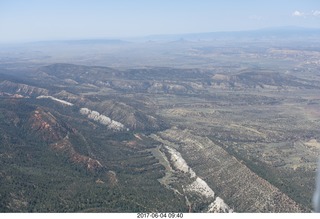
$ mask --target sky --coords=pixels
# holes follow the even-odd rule
[[[250,30],[275,27],[292,26],[312,28],[320,28],[320,0],[0,0],[0,43],[47,40],[82,39],[99,38],[120,38],[153,35],[158,34],[171,34]]]

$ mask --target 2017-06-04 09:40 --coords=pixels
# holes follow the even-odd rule
[[[138,213],[137,216],[137,218],[183,218],[183,213]]]

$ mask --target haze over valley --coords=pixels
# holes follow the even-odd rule
[[[175,32],[165,31],[163,35],[155,32],[142,35],[132,33],[129,37],[90,37],[81,35],[75,40],[67,31],[65,39],[53,40],[44,35],[34,36],[38,29],[20,38],[5,25],[7,32],[3,36],[0,48],[0,212],[197,212],[201,213],[242,212],[309,212],[313,210],[311,199],[315,189],[315,180],[320,150],[320,28],[313,19],[319,19],[319,10],[307,8],[292,11],[288,20],[284,20],[284,26],[254,28],[239,21],[239,29],[215,31],[195,31],[184,34],[183,30]],[[293,25],[295,19],[304,18],[303,25]],[[14,42],[7,42],[11,34],[17,36]],[[61,17],[65,16],[65,7],[61,12]]]

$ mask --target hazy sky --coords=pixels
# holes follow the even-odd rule
[[[92,38],[109,38],[139,36],[158,34],[164,34],[244,30],[256,29],[268,27],[291,26],[320,28],[320,0],[0,0],[0,42],[44,40]]]

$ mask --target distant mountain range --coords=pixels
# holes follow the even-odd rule
[[[138,42],[175,42],[198,41],[229,40],[269,40],[276,39],[280,40],[295,39],[304,39],[308,38],[316,39],[320,38],[320,28],[306,28],[290,26],[285,27],[276,27],[259,29],[255,30],[235,31],[225,31],[213,32],[193,33],[171,34],[161,34],[137,37],[125,38],[120,37],[118,38],[102,38],[80,39],[58,40],[43,41],[31,42],[31,45],[35,43],[38,45],[58,44],[75,45],[127,45],[131,43]]]
[[[213,32],[195,33],[177,34],[167,35],[163,34],[159,35],[151,35],[143,38],[150,40],[186,40],[194,41],[203,40],[219,40],[230,39],[230,40],[247,38],[252,39],[260,39],[277,38],[284,39],[289,37],[291,38],[320,37],[320,29],[296,27],[289,26],[287,27],[281,27],[267,28],[255,30],[237,31],[229,31]]]

